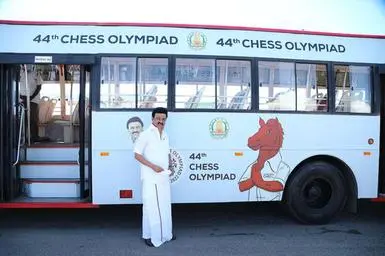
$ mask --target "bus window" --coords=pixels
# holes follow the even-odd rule
[[[101,108],[143,108],[166,107],[167,103],[168,65],[168,58],[139,58],[131,57],[127,58],[113,57],[107,58],[102,58],[100,95],[101,99]],[[137,106],[136,104],[137,97]]]
[[[295,84],[294,63],[288,62],[274,62],[260,61],[258,65],[260,87],[259,88],[259,110],[274,110],[295,111],[296,104],[295,101]]]
[[[142,108],[167,107],[167,98],[168,76],[168,58],[139,58],[138,63],[138,107]]]
[[[103,57],[101,63],[101,79],[100,92],[101,108],[135,108],[135,94],[136,72],[136,58],[127,58]]]
[[[211,109],[215,109],[215,59],[194,59],[178,58],[176,61],[176,77],[175,100],[176,108],[181,108],[194,109],[198,108]]]
[[[336,65],[334,68],[336,90],[335,92],[336,104],[335,108],[336,112],[361,113],[371,113],[371,96],[372,92],[371,73],[371,67],[367,66],[351,66]]]
[[[327,110],[328,95],[327,90],[327,66],[323,64],[296,64],[296,73],[297,95],[297,111],[313,111],[326,112]]]
[[[218,72],[217,79],[217,109],[250,109],[251,99],[250,87],[251,81],[251,65],[250,61],[226,60],[217,60],[217,68]]]

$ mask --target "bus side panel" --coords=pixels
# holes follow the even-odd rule
[[[351,115],[276,114],[245,113],[193,113],[171,112],[166,125],[166,130],[170,138],[172,160],[174,171],[171,176],[172,200],[176,203],[262,201],[280,200],[288,176],[299,163],[313,155],[331,155],[344,161],[351,169],[357,180],[359,198],[371,198],[377,196],[378,180],[379,116]],[[132,117],[138,116],[142,121],[146,130],[151,123],[151,112],[93,112],[93,203],[102,204],[128,204],[141,202],[140,168],[133,156],[133,141],[126,122]],[[133,190],[133,198],[120,198],[119,190]],[[374,144],[367,143],[370,138],[374,140]]]

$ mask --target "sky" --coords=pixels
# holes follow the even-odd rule
[[[174,0],[109,0],[98,3],[94,0],[67,0],[63,1],[45,0],[0,0],[0,20],[38,21],[95,22],[150,23],[194,24],[253,27],[340,33],[380,35],[385,35],[385,0],[242,0],[196,0],[192,1]]]

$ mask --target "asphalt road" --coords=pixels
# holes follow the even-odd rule
[[[141,210],[139,206],[109,207],[98,209],[12,209],[0,211],[0,255],[24,256],[65,255],[75,256],[80,255],[104,256],[111,255],[263,255],[340,255],[385,255],[385,203],[376,203],[360,202],[359,215],[344,213],[327,225],[302,225],[293,220],[278,203],[247,204],[191,205],[177,205],[173,207],[174,228],[177,239],[158,248],[147,247],[140,238],[141,232]]]

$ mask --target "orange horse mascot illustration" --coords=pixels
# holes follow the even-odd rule
[[[257,159],[251,166],[251,170],[250,175],[247,179],[243,180],[238,183],[240,192],[242,192],[250,189],[255,186],[270,192],[276,192],[283,191],[284,187],[283,183],[279,181],[275,180],[264,180],[262,174],[262,170],[266,162],[278,154],[283,142],[283,135],[284,133],[281,125],[277,118],[269,119],[266,123],[261,117],[259,120],[260,129],[253,135],[248,139],[248,147],[255,151],[259,151]]]

